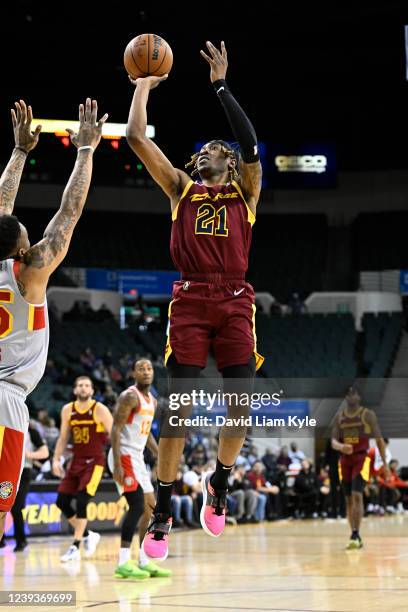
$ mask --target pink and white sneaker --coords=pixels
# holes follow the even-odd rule
[[[225,526],[226,500],[226,496],[227,490],[223,490],[215,491],[210,483],[210,479],[214,472],[207,472],[202,474],[201,484],[203,495],[203,502],[200,514],[200,522],[205,532],[212,537],[219,537],[223,531]]]
[[[164,561],[168,555],[168,536],[172,526],[172,520],[171,516],[167,514],[157,513],[158,514],[153,514],[152,519],[142,543],[142,547],[147,557],[152,560],[157,561]]]

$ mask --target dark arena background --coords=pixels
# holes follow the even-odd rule
[[[78,104],[89,96],[98,101],[100,115],[109,112],[109,127],[94,156],[94,169],[90,192],[66,258],[51,278],[47,293],[50,324],[50,344],[44,377],[27,399],[32,424],[49,447],[49,458],[33,462],[30,488],[22,510],[26,541],[18,549],[12,516],[9,512],[0,554],[2,571],[1,606],[34,609],[35,599],[22,599],[24,593],[75,593],[71,602],[44,598],[35,607],[42,610],[194,611],[369,612],[408,609],[408,162],[407,3],[402,1],[233,3],[73,2],[14,1],[2,7],[0,126],[0,167],[4,170],[14,146],[10,109],[21,98],[33,107],[34,124],[43,123],[39,144],[28,156],[14,210],[35,244],[58,207],[76,156],[64,127],[78,119]],[[126,501],[119,497],[108,466],[87,511],[90,529],[102,535],[94,555],[63,563],[59,560],[73,539],[72,530],[56,505],[58,480],[52,469],[52,457],[59,434],[61,408],[71,400],[75,378],[84,374],[92,379],[96,398],[114,414],[119,394],[133,383],[132,364],[136,358],[150,358],[154,368],[153,393],[159,403],[151,432],[159,439],[161,417],[169,410],[168,383],[164,357],[172,283],[180,278],[170,257],[169,244],[172,223],[169,202],[127,143],[125,131],[133,90],[122,62],[126,43],[142,32],[161,35],[171,46],[175,60],[168,79],[151,92],[147,109],[150,134],[176,168],[182,169],[203,144],[217,138],[233,141],[232,131],[210,82],[208,65],[199,53],[207,40],[228,46],[227,84],[255,127],[263,170],[263,186],[254,227],[247,280],[255,289],[257,350],[266,358],[255,380],[256,391],[278,393],[280,404],[269,403],[259,413],[264,425],[250,427],[229,481],[225,532],[213,540],[200,529],[201,472],[215,469],[219,429],[205,425],[190,428],[172,497],[173,525],[165,567],[172,575],[138,580],[114,578]],[[391,470],[388,480],[374,439],[370,441],[371,470],[363,489],[362,549],[346,549],[349,537],[345,500],[337,472],[338,452],[331,446],[332,426],[347,391],[357,380],[362,405],[376,413]],[[200,378],[204,389],[222,384],[212,353]],[[158,462],[148,449],[143,456],[156,491]],[[316,427],[290,426],[289,417],[316,419]],[[206,406],[198,406],[193,415],[206,415]],[[138,559],[137,536],[131,557]],[[280,417],[284,424],[265,421]]]

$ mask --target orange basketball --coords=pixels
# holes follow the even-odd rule
[[[124,65],[129,75],[133,78],[143,77],[151,75],[160,76],[170,72],[173,62],[173,54],[170,46],[163,38],[155,34],[141,34],[132,39],[128,44],[124,53]]]

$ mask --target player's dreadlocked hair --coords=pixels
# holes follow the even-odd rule
[[[229,168],[230,181],[236,180],[239,175],[238,169],[239,165],[239,150],[234,148],[226,142],[222,140],[214,140],[207,144],[220,144],[224,153],[226,157],[235,160],[236,164],[234,167]],[[193,165],[193,168],[191,172],[191,177],[199,173],[197,166],[197,162],[201,152],[197,152],[192,155],[190,160],[185,166],[186,169]]]
[[[21,234],[21,230],[19,222],[16,216],[7,214],[0,216],[0,261],[5,259],[11,255],[16,246]]]

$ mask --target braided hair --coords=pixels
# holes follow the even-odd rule
[[[239,176],[238,168],[239,166],[239,150],[234,148],[224,140],[211,140],[208,144],[221,144],[221,149],[224,153],[226,158],[228,158],[236,162],[235,166],[230,167],[229,170],[230,181],[236,180]],[[191,157],[190,161],[185,165],[185,169],[186,168],[192,167],[191,175],[192,177],[200,173],[197,168],[197,162],[201,152],[195,152]]]

